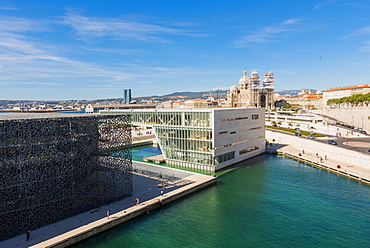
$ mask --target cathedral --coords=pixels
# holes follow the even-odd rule
[[[244,71],[244,75],[240,78],[238,87],[235,85],[231,86],[230,90],[227,94],[227,99],[225,107],[230,108],[236,108],[240,107],[253,108],[251,107],[260,108],[265,108],[270,109],[274,107],[273,97],[274,83],[274,76],[272,72],[266,73],[263,80],[263,85],[261,88],[260,81],[260,77],[258,72],[253,71],[249,78],[246,73],[248,72]]]

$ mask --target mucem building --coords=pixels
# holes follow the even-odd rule
[[[122,199],[133,194],[132,176],[130,115],[112,116],[107,115],[45,114],[38,115],[30,114],[0,114],[0,241],[4,240],[20,234],[24,234],[26,230],[32,230]],[[111,157],[110,153],[116,150],[123,151],[124,155],[122,159]]]

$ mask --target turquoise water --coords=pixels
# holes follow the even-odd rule
[[[143,158],[150,156],[152,156],[162,154],[161,150],[159,147],[147,146],[145,147],[136,148],[132,149],[132,160],[135,161],[139,161],[143,162]],[[120,152],[115,152],[117,153],[113,153],[112,156],[119,157],[120,157]]]
[[[78,244],[72,247],[219,247],[370,247],[370,186],[301,163],[290,158],[262,155],[243,162],[220,173],[217,185],[211,186],[153,212],[121,225]]]
[[[145,147],[141,147],[132,149],[132,160],[135,161],[139,161],[144,162],[143,158],[150,156],[154,156],[157,155],[162,154],[160,147],[146,146]],[[213,175],[214,173],[209,171],[205,171],[197,169],[191,168],[185,168],[177,166],[165,164],[166,163],[161,163],[160,165],[178,169],[186,170],[187,171],[199,173],[209,175]],[[120,152],[116,152],[110,155],[117,157],[121,157],[121,156]],[[123,154],[123,159],[125,155],[126,154]],[[150,163],[152,162],[147,162]],[[151,163],[154,164],[156,163]]]

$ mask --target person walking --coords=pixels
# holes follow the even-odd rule
[[[163,198],[163,190],[161,190],[160,193]]]
[[[28,230],[26,232],[26,237],[27,241],[29,241],[31,232],[32,231]]]
[[[110,210],[108,210],[106,214],[107,215],[107,219],[109,219],[110,215]]]
[[[139,198],[136,198],[136,205],[138,205],[140,201]]]

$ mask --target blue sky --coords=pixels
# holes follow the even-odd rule
[[[128,0],[87,1],[63,0],[44,1],[40,0],[1,0],[0,5],[0,99],[20,99],[51,100],[121,98],[124,89],[132,89],[132,97],[169,94],[178,91],[207,91],[213,88],[225,88],[237,83],[244,71],[258,71],[261,77],[268,71],[274,71],[276,90],[312,88],[323,90],[331,88],[370,82],[370,2],[365,0],[352,1],[326,0],[233,1],[220,1]]]

